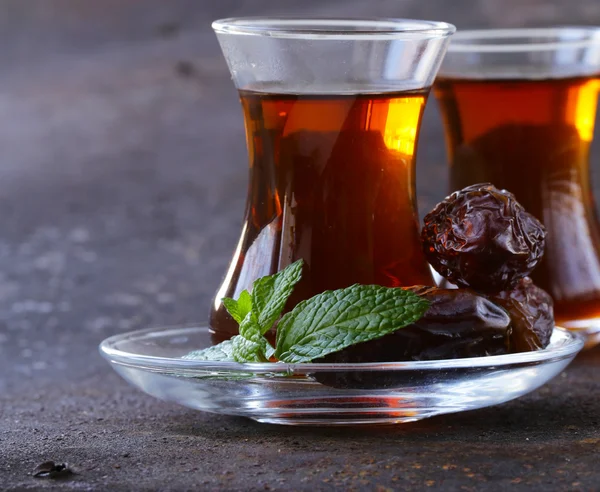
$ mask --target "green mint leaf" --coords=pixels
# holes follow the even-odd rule
[[[266,333],[270,329],[281,314],[288,299],[292,292],[294,287],[301,277],[303,264],[303,260],[298,260],[276,274],[260,278],[253,283],[252,292],[252,307],[262,334]]]
[[[205,349],[193,351],[183,356],[183,359],[188,359],[204,361],[235,361],[233,354],[233,345],[230,339],[213,346],[209,347]]]
[[[250,295],[247,290],[243,290],[240,294],[238,299],[236,300],[229,298],[223,298],[222,301],[225,307],[229,313],[238,324],[241,323],[246,316],[252,309],[252,300]]]
[[[205,349],[193,351],[181,357],[188,360],[211,361],[250,362],[266,362],[274,355],[274,349],[265,338],[260,335],[250,340],[237,334],[231,339]]]
[[[357,285],[334,291],[326,291],[298,304],[292,311],[283,316],[278,325],[275,356],[281,361],[289,363],[298,363],[307,362],[352,345],[381,337],[419,320],[429,307],[428,301],[409,291],[398,288],[388,288],[375,285]]]
[[[239,335],[232,338],[233,346],[232,356],[238,362],[267,362],[270,357],[274,354],[274,349],[262,334],[253,313],[249,312],[239,326]]]
[[[256,320],[256,318],[253,312],[249,312],[245,317],[239,324],[239,334],[245,338],[252,339],[258,337],[262,337],[261,330]]]
[[[236,335],[231,339],[232,345],[232,353],[233,357],[236,362],[268,362],[268,358],[273,354],[273,349],[265,338],[260,335],[251,340],[240,335]]]

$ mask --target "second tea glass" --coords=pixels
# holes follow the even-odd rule
[[[532,276],[536,284],[548,291],[554,299],[557,324],[586,333],[590,346],[600,339],[600,230],[596,216],[589,171],[589,152],[593,137],[600,76],[600,28],[583,27],[575,28],[522,29],[461,31],[453,38],[434,89],[441,108],[449,157],[451,190],[456,190],[475,183],[488,182],[512,192],[524,207],[543,222],[547,230],[547,244],[544,258]]]

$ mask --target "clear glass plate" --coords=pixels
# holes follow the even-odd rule
[[[594,319],[586,319],[563,324],[562,326],[572,332],[580,336],[584,341],[584,349],[587,350],[592,348],[599,344],[600,344],[600,320],[596,318]]]
[[[409,422],[441,414],[471,410],[505,402],[521,396],[536,389],[560,373],[583,347],[583,339],[559,327],[554,330],[550,344],[546,349],[534,352],[475,358],[447,360],[385,363],[329,364],[246,363],[195,361],[180,358],[187,353],[210,345],[210,335],[207,327],[177,327],[145,330],[110,337],[101,343],[100,352],[124,379],[152,396],[203,411],[248,417],[261,422],[296,425],[384,424]]]

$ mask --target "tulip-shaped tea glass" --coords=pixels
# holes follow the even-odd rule
[[[216,21],[213,26],[240,96],[244,114],[250,169],[247,205],[241,237],[224,280],[215,297],[209,323],[217,339],[237,334],[237,324],[221,306],[222,297],[237,297],[243,289],[248,289],[257,278],[275,273],[301,257],[305,262],[304,274],[286,308],[325,290],[341,288],[357,283],[396,286],[433,283],[430,270],[421,250],[415,194],[415,150],[424,105],[454,28],[447,23],[396,19],[348,20],[241,18]]]
[[[600,27],[462,31],[453,38],[434,88],[443,116],[450,166],[451,189],[455,190],[479,182],[489,182],[513,192],[520,203],[546,225],[547,241],[545,257],[531,277],[554,298],[557,324],[581,331],[588,336],[588,345],[594,344],[600,337],[600,235],[589,176],[589,151],[593,136],[600,76]]]

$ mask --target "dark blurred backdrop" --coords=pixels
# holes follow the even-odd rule
[[[240,227],[246,191],[247,164],[241,114],[235,92],[209,22],[223,16],[288,14],[322,16],[387,16],[423,18],[453,22],[460,28],[600,23],[600,3],[596,0],[378,0],[275,0],[143,0],[3,0],[0,4],[0,346],[0,355],[7,367],[30,379],[48,371],[59,377],[77,368],[77,378],[84,378],[103,364],[98,357],[88,358],[98,341],[112,333],[153,325],[205,320],[208,304],[230,258]],[[429,100],[419,149],[418,180],[422,213],[446,192],[445,154],[436,102]],[[0,379],[0,386],[18,383]],[[75,351],[85,357],[75,363]]]

